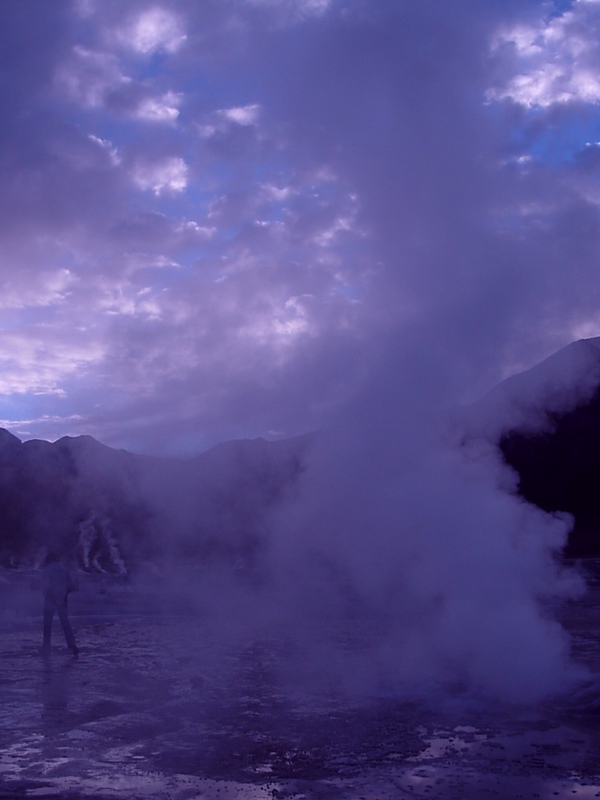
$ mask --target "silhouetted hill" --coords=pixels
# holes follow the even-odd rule
[[[83,569],[126,572],[142,560],[168,556],[226,560],[238,564],[249,563],[261,542],[263,519],[267,511],[291,487],[302,469],[302,459],[311,437],[272,442],[261,439],[224,443],[193,459],[165,459],[143,456],[109,448],[89,436],[65,437],[53,443],[39,440],[22,441],[0,428],[0,564],[37,563],[49,547],[74,555]]]
[[[573,515],[574,522],[566,551],[568,555],[587,555],[600,553],[600,337],[574,342],[538,365],[503,382],[469,410],[471,433],[487,438],[498,446],[505,460],[519,475],[519,492],[528,501],[549,512],[567,512]]]

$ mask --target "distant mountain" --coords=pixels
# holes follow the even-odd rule
[[[484,437],[498,446],[505,461],[519,474],[519,492],[528,501],[549,512],[567,512],[573,515],[574,521],[566,553],[575,556],[600,553],[600,337],[574,342],[531,369],[509,378],[468,409],[466,427],[470,436]]]
[[[140,562],[166,556],[223,560],[241,567],[250,564],[262,540],[266,512],[290,490],[301,471],[311,436],[272,442],[261,439],[226,442],[193,459],[164,459],[143,456],[109,448],[89,436],[65,437],[53,443],[37,440],[24,442],[0,428],[0,564],[36,564],[50,548],[62,551],[77,559],[80,567],[93,571],[108,571],[126,574]]]
[[[112,449],[87,436],[63,438],[54,443],[38,440],[23,442],[0,427],[0,563],[6,566],[38,564],[49,548],[66,552],[85,570],[127,574],[146,561],[169,558],[222,563],[251,571],[265,543],[268,512],[289,495],[305,467],[313,435],[271,442],[261,439],[226,442],[193,459],[155,458]],[[519,475],[519,492],[528,501],[550,512],[570,512],[575,520],[566,552],[576,555],[600,552],[600,338],[577,341],[529,370],[504,381],[459,415],[466,440],[484,439],[498,447],[504,459]]]

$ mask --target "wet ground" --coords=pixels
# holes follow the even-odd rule
[[[590,668],[592,678],[573,693],[536,707],[463,702],[432,703],[381,697],[357,706],[332,695],[309,705],[279,690],[272,666],[277,659],[276,646],[262,642],[236,649],[215,649],[187,614],[157,615],[137,607],[130,589],[105,580],[86,578],[72,606],[72,620],[82,652],[75,660],[66,648],[61,631],[55,626],[52,657],[40,657],[41,624],[34,575],[2,572],[0,580],[0,706],[0,798],[170,798],[177,800],[320,798],[324,800],[422,798],[600,798],[600,561],[587,562],[590,589],[586,596],[561,608],[561,618],[572,635],[574,657]],[[5,600],[21,591],[21,611],[12,613]]]

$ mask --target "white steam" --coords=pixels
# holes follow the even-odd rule
[[[559,689],[576,674],[569,660],[569,640],[550,612],[552,601],[578,592],[582,587],[576,575],[559,568],[553,556],[566,541],[570,520],[546,514],[516,497],[514,477],[489,446],[460,451],[430,438],[419,440],[396,430],[393,447],[402,454],[385,465],[357,457],[357,443],[338,436],[322,437],[296,501],[277,519],[273,563],[279,577],[277,603],[286,624],[282,627],[302,644],[296,653],[295,677],[367,694],[380,691],[429,692],[449,684],[511,700],[534,700]]]

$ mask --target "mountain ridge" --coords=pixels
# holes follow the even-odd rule
[[[53,443],[38,439],[24,441],[0,427],[0,565],[38,563],[49,547],[69,553],[82,569],[127,574],[141,562],[158,558],[186,558],[251,567],[266,542],[268,513],[288,496],[307,467],[308,453],[318,433],[270,441],[262,438],[225,441],[196,456],[162,458],[112,448],[89,436],[65,436]],[[596,488],[600,483],[600,337],[574,342],[528,370],[506,379],[456,417],[465,443],[482,438],[496,448],[500,456],[518,475],[517,491],[527,501],[551,513],[568,513],[574,518],[566,553],[570,555],[600,554],[600,499]]]
[[[23,442],[5,429],[0,429],[0,528],[4,533],[0,541],[0,564],[39,560],[48,547],[72,553],[82,568],[126,573],[141,559],[154,557],[166,549],[167,530],[174,549],[190,555],[239,561],[242,551],[248,559],[251,541],[257,546],[265,513],[296,480],[302,469],[302,458],[311,440],[311,434],[273,442],[262,439],[233,440],[216,446],[192,458],[158,458],[110,448],[90,436],[63,437],[55,442],[34,439]]]

